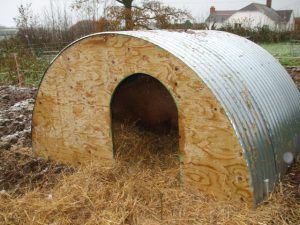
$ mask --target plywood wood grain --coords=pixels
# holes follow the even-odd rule
[[[179,114],[180,152],[182,160],[182,179],[184,183],[198,190],[210,193],[219,198],[243,199],[250,202],[254,200],[249,178],[249,171],[240,144],[222,107],[210,90],[189,67],[168,52],[146,41],[128,36],[106,34],[86,38],[76,43],[61,53],[48,70],[41,84],[37,97],[33,117],[33,146],[36,153],[41,156],[47,157],[67,163],[76,164],[86,163],[91,161],[98,163],[113,163],[110,111],[110,103],[113,92],[122,79],[136,73],[143,73],[153,76],[163,83],[173,97],[177,105]]]

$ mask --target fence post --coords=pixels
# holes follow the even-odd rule
[[[18,75],[18,81],[19,87],[24,87],[24,80],[22,74],[20,72],[18,63],[17,58],[17,53],[13,53],[15,61],[17,73]]]

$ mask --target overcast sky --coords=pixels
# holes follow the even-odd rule
[[[200,21],[206,18],[209,12],[209,9],[212,5],[216,7],[216,10],[234,10],[239,9],[253,2],[265,4],[266,0],[160,0],[169,5],[190,10],[195,18]],[[17,7],[22,3],[32,3],[32,8],[35,14],[37,14],[43,11],[45,7],[49,7],[49,0],[0,0],[0,25],[9,26],[15,26],[13,19],[17,14]],[[293,9],[296,16],[300,16],[300,0],[272,0],[272,7],[275,9]],[[68,7],[71,0],[51,0],[53,1],[66,4]],[[139,0],[135,0],[138,2]]]

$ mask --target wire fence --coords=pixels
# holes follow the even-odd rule
[[[36,86],[39,82],[45,71],[50,63],[53,59],[68,43],[64,42],[57,43],[48,43],[32,44],[22,45],[18,44],[10,45],[0,45],[0,84],[17,84],[21,81],[27,85],[32,85]]]

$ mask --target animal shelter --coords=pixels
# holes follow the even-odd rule
[[[276,183],[285,172],[288,166],[284,159],[285,153],[296,157],[300,150],[300,94],[289,75],[274,57],[253,42],[239,36],[219,31],[191,31],[184,32],[164,31],[130,31],[99,33],[82,38],[74,42],[61,51],[48,68],[39,87],[33,114],[32,133],[33,150],[38,155],[74,165],[89,163],[113,163],[118,150],[114,141],[118,137],[113,125],[118,124],[135,123],[140,129],[155,133],[162,137],[171,136],[175,141],[173,153],[178,153],[182,183],[203,192],[209,193],[221,199],[241,199],[247,202],[259,203],[272,191]],[[163,152],[157,154],[169,154]]]

